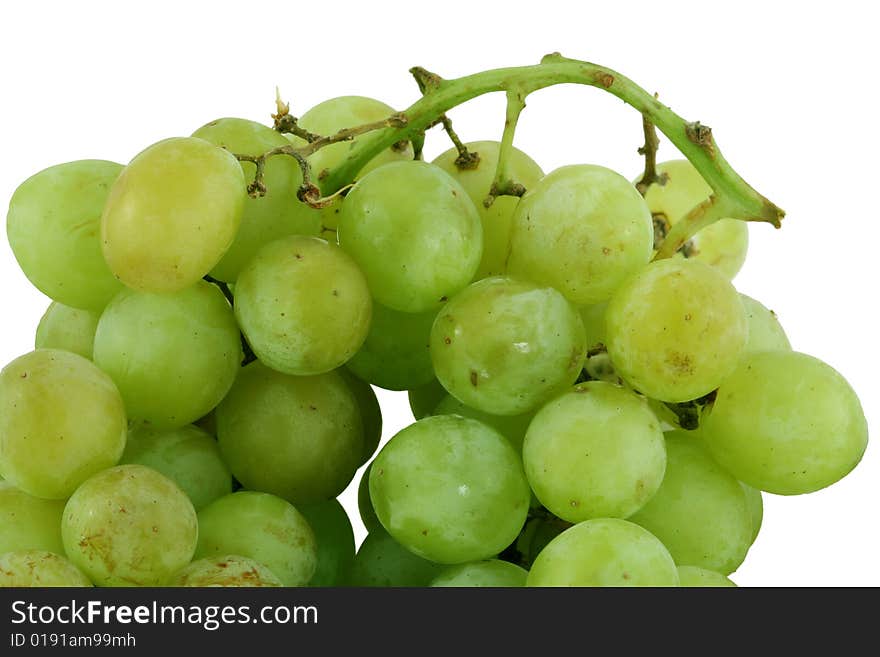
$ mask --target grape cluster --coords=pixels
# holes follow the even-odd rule
[[[28,280],[53,300],[36,330],[35,349],[5,366],[0,380],[0,585],[195,586],[728,586],[761,527],[761,491],[786,495],[809,493],[834,483],[855,467],[867,446],[867,425],[856,394],[833,368],[792,348],[774,313],[730,284],[747,255],[746,223],[725,218],[697,233],[671,258],[654,258],[664,235],[713,192],[688,160],[664,162],[643,195],[630,180],[600,165],[571,165],[545,174],[527,154],[491,141],[469,142],[425,163],[415,142],[400,141],[366,163],[347,192],[305,204],[302,191],[348,158],[359,139],[329,143],[302,158],[260,155],[394,115],[392,107],[365,97],[341,97],[318,105],[300,117],[290,134],[236,117],[213,121],[187,136],[154,143],[126,165],[94,160],[70,162],[41,171],[21,184],[12,197],[7,220],[9,243]],[[415,420],[378,451],[383,418],[372,386],[408,392]],[[337,498],[366,464],[359,491],[360,514],[369,534],[356,553],[351,523]],[[523,196],[490,195],[498,169],[527,190]]]

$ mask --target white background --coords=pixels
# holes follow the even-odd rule
[[[325,98],[346,94],[372,95],[403,109],[418,96],[406,69],[419,64],[450,78],[493,67],[533,63],[552,50],[612,67],[649,89],[684,117],[710,125],[727,159],[751,184],[789,212],[782,230],[752,224],[750,256],[735,285],[777,311],[796,349],[816,355],[840,370],[860,395],[872,429],[880,422],[877,334],[878,155],[876,63],[880,60],[870,2],[838,1],[833,3],[581,2],[560,1],[399,3],[195,2],[3,2],[0,11],[0,196],[5,204],[19,182],[44,167],[73,159],[102,158],[125,162],[144,147],[167,136],[186,135],[215,117],[238,116],[268,122],[277,84],[297,115]],[[823,492],[791,499],[766,495],[764,528],[743,567],[732,577],[741,585],[880,585],[880,464],[877,444],[872,444],[854,474]],[[630,107],[596,89],[568,87],[539,92],[530,98],[515,142],[548,171],[565,163],[599,162],[632,178],[639,172],[640,118]],[[4,239],[0,255],[2,310],[0,360],[4,363],[32,348],[34,329],[48,302],[19,271]],[[451,113],[464,139],[500,138],[504,99],[487,96]],[[404,394],[382,394],[386,440],[411,420]],[[357,478],[344,497],[359,540],[364,536],[354,501]],[[430,158],[448,147],[441,134],[432,134],[426,151]],[[660,158],[677,156],[667,143]]]

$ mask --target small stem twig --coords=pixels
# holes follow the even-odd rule
[[[735,208],[729,200],[713,193],[710,198],[695,207],[682,219],[673,225],[662,242],[653,260],[659,260],[671,257],[686,245],[696,233],[720,219],[733,216]]]
[[[289,104],[281,100],[280,91],[276,86],[276,113],[271,115],[274,122],[274,129],[279,132],[293,134],[301,138],[310,143],[320,139],[320,135],[312,133],[298,126],[298,118],[290,114],[290,109]]]
[[[458,155],[454,162],[458,169],[463,170],[471,170],[477,168],[481,159],[477,152],[470,152],[454,130],[451,121],[445,113],[439,118],[445,131],[456,148]]]
[[[656,156],[659,145],[659,139],[654,125],[647,116],[643,114],[642,119],[643,129],[645,142],[643,146],[638,149],[639,154],[643,155],[645,159],[645,165],[643,174],[635,186],[644,197],[648,189],[653,184],[665,185],[668,179],[667,173],[658,175],[656,168]]]
[[[520,114],[525,107],[525,99],[528,92],[522,89],[507,90],[507,104],[505,124],[501,142],[495,176],[487,197],[482,203],[487,209],[493,204],[495,199],[499,196],[505,195],[521,197],[525,192],[525,186],[512,180],[508,170],[508,165],[513,146],[514,135]]]

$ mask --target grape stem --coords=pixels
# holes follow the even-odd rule
[[[656,155],[659,145],[659,139],[655,127],[647,117],[643,114],[642,121],[645,142],[643,146],[638,149],[638,153],[644,156],[645,160],[645,166],[643,174],[635,186],[644,197],[649,187],[653,184],[665,185],[668,179],[666,174],[658,175],[656,168]],[[657,94],[654,95],[656,100]]]
[[[529,91],[519,89],[507,90],[507,101],[505,122],[494,179],[487,197],[483,202],[484,207],[489,208],[498,196],[507,195],[521,197],[526,191],[523,185],[512,180],[508,170],[508,163],[513,147],[514,135],[520,114],[525,107],[525,98]]]

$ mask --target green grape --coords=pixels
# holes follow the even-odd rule
[[[809,493],[833,484],[851,471],[861,459],[866,448],[868,436],[867,421],[857,396],[844,378],[830,366],[811,356],[793,351],[764,351],[747,355],[732,374],[722,383],[711,411],[704,419],[700,432],[716,460],[740,480],[759,490],[785,495]]]
[[[288,587],[306,585],[315,573],[317,561],[317,547],[314,533],[301,513],[288,502],[271,494],[251,491],[240,491],[218,499],[200,511],[198,518],[199,537],[195,558],[201,558],[234,554],[252,559],[264,565]]]
[[[527,581],[527,587],[585,587],[678,586],[679,580],[674,561],[662,543],[648,531],[628,521],[619,519],[594,519],[579,523],[561,533],[547,544],[532,565]]]
[[[340,246],[351,254],[363,271],[375,300],[392,309],[404,312],[419,313],[437,309],[447,299],[465,287],[474,276],[482,254],[482,230],[478,212],[462,187],[440,167],[417,161],[391,162],[365,175],[346,196],[339,221],[338,234]]]
[[[372,319],[365,342],[358,352],[346,363],[346,367],[363,380],[382,388],[397,391],[415,388],[430,382],[434,377],[429,349],[430,331],[437,312],[417,313],[401,313],[374,302]]]
[[[125,450],[120,463],[125,464],[131,463],[144,465],[156,470],[176,483],[187,495],[197,511],[216,499],[232,492],[232,478],[229,470],[222,460],[217,443],[212,436],[197,427],[191,425],[169,430],[159,430],[149,427],[140,427],[130,430]]]
[[[369,533],[358,550],[352,569],[350,584],[357,587],[426,587],[441,570],[442,566],[417,556],[400,545],[387,533],[379,527]]]
[[[198,528],[196,513],[188,497],[172,480],[146,466],[132,464],[119,466],[102,471],[85,481],[67,501],[62,522],[62,536],[67,557],[98,586],[159,586],[191,560],[196,547]]]
[[[667,180],[664,185],[653,184],[646,190],[645,199],[653,215],[662,215],[670,227],[676,224],[687,215],[690,210],[709,198],[712,189],[688,160],[675,160],[657,164],[657,174],[666,174]],[[722,219],[699,231],[692,239],[687,258],[701,261],[715,268],[727,278],[732,279],[739,271],[745,260],[748,247],[748,228],[746,222],[735,219]],[[681,250],[676,257],[683,256]]]
[[[125,447],[127,422],[122,398],[110,377],[85,358],[67,351],[40,349],[21,356],[10,363],[0,373],[0,475],[11,484],[37,498],[66,499],[88,477],[117,463]]]
[[[63,546],[61,538],[61,520],[65,502],[61,500],[48,500],[32,496],[16,488],[6,481],[0,481],[0,554],[8,552],[27,550],[42,550],[63,554]]]
[[[748,325],[739,295],[727,279],[708,265],[691,260],[668,259],[653,262],[625,284],[613,297],[606,311],[607,349],[616,371],[624,380],[649,397],[665,402],[680,402],[698,398],[715,389],[735,368],[741,357],[748,333]]]
[[[245,488],[273,493],[295,504],[308,504],[336,498],[351,481],[361,461],[363,453],[363,427],[356,399],[344,380],[335,372],[309,377],[296,377],[277,372],[256,361],[243,368],[231,390],[216,410],[219,447],[225,461],[236,478]]]
[[[363,524],[368,533],[372,533],[378,530],[384,530],[374,510],[369,491],[369,480],[372,462],[363,470],[358,488],[357,497],[359,514]]]
[[[248,342],[259,359],[270,367],[284,373],[304,376],[324,373],[341,366],[361,347],[369,330],[372,303],[366,280],[354,262],[344,251],[316,237],[290,236],[265,245],[240,273],[235,290],[235,315]]]
[[[667,468],[665,476],[659,490],[650,501],[629,519],[650,531],[664,543],[678,565],[696,566],[726,574],[733,572],[743,561],[752,542],[753,522],[746,494],[739,482],[715,462],[699,440],[690,432],[678,430],[666,433]]]
[[[666,459],[663,436],[656,418],[643,400],[630,391],[603,381],[593,381],[577,385],[569,392],[551,401],[537,413],[528,428],[523,447],[523,461],[530,486],[541,503],[556,516],[570,522],[579,522],[593,518],[628,517],[651,499],[663,481]]]
[[[724,575],[713,571],[693,566],[679,566],[678,570],[680,586],[685,587],[736,587],[736,584]]]
[[[647,205],[633,185],[620,175],[606,168],[593,165],[572,165],[557,169],[543,178],[522,197],[513,218],[508,265],[508,272],[543,285],[552,285],[577,305],[595,304],[607,300],[624,280],[644,267],[651,259],[653,240],[653,225]]]
[[[277,239],[294,234],[317,235],[321,230],[320,214],[297,200],[297,193],[302,182],[301,170],[295,159],[288,157],[272,157],[267,160],[263,175],[266,192],[265,196],[249,198],[245,201],[240,227],[232,244],[210,273],[215,278],[225,281],[234,281],[244,267],[264,245]],[[288,141],[284,136],[271,128],[255,122],[238,118],[222,118],[209,123],[195,131],[192,136],[203,139],[237,154],[258,156],[274,148],[287,145]],[[246,182],[254,180],[257,165],[249,162],[240,162]]]
[[[455,162],[459,155],[457,148],[449,149],[432,162],[447,172],[461,184],[479,212],[483,229],[483,252],[480,264],[475,275],[475,280],[506,273],[506,263],[510,248],[511,227],[513,216],[520,199],[514,196],[498,196],[487,209],[484,203],[494,182],[501,145],[498,141],[478,141],[465,144],[466,148],[479,156],[479,161],[474,168],[459,168]],[[522,151],[514,147],[510,151],[506,163],[506,171],[510,179],[528,189],[533,188],[544,175],[538,164]]]
[[[59,349],[75,353],[88,359],[92,358],[95,333],[99,319],[99,315],[90,311],[66,306],[57,302],[52,302],[42,317],[36,330],[35,343],[35,349],[47,348]]]
[[[496,415],[515,415],[530,411],[573,384],[581,370],[587,347],[582,323],[575,309],[555,289],[507,278],[497,277],[477,281],[451,300],[438,314],[431,332],[431,354],[437,378],[452,395],[470,407]]]
[[[374,460],[369,481],[370,495],[377,517],[392,537],[417,555],[439,563],[453,564],[489,558],[497,554],[513,542],[525,522],[530,494],[519,456],[500,434],[478,421],[458,416],[434,416],[419,421],[396,434]]]
[[[381,409],[376,394],[371,385],[361,380],[344,367],[335,371],[341,376],[356,399],[363,426],[363,452],[360,465],[367,463],[376,451],[381,440],[382,428],[382,418]]]
[[[477,420],[494,429],[509,441],[517,453],[521,453],[524,438],[530,422],[534,416],[534,412],[510,416],[494,415],[477,410],[467,406],[453,397],[447,394],[440,402],[430,415],[458,415]]]
[[[12,196],[7,217],[7,234],[11,248],[22,270],[35,287],[54,300],[69,306],[99,312],[122,287],[110,271],[102,255],[99,231],[101,214],[112,185],[123,169],[122,165],[101,160],[83,160],[54,166],[37,173],[19,186]]]
[[[431,415],[436,407],[448,394],[446,390],[438,380],[434,379],[430,383],[408,390],[408,399],[411,411],[415,419],[418,420]]]
[[[76,566],[67,559],[54,552],[41,550],[23,550],[0,553],[0,588],[13,587],[91,587],[92,583]]]
[[[195,285],[176,292],[162,294],[125,290],[113,299],[100,318],[94,342],[94,362],[111,376],[121,392],[129,416],[134,419],[147,421],[160,428],[180,427],[192,423],[215,407],[228,391],[237,374],[242,357],[240,336],[233,312],[221,291],[215,286],[201,280]]]
[[[250,558],[234,555],[223,555],[204,558],[191,563],[174,575],[167,585],[175,587],[283,587],[282,581],[264,565]]]
[[[740,292],[740,298],[744,308],[748,327],[748,338],[743,353],[745,354],[757,351],[772,350],[780,350],[787,351],[791,350],[791,345],[785,332],[774,312],[768,309],[756,300]]]
[[[517,548],[527,565],[532,565],[540,553],[554,538],[573,525],[548,513],[545,517],[539,516],[530,520],[517,543]]]
[[[751,543],[754,543],[761,529],[763,518],[763,501],[761,491],[751,487],[744,483],[740,482],[746,494],[746,502],[752,521],[752,530]]]
[[[484,561],[463,564],[446,568],[430,582],[430,587],[525,587],[528,572],[517,565],[503,561],[493,559]]]
[[[608,305],[606,301],[601,303],[582,306],[578,308],[586,333],[588,348],[593,348],[599,345],[604,345],[606,341],[605,316],[606,310]]]
[[[335,499],[313,505],[301,506],[300,511],[314,532],[317,544],[317,567],[308,585],[314,587],[328,587],[341,586],[347,581],[355,556],[355,539],[350,521],[342,505]]]
[[[129,287],[146,292],[174,292],[190,287],[215,267],[233,242],[240,224],[246,197],[246,183],[241,166],[231,153],[204,140],[192,137],[167,139],[149,147],[134,158],[112,186],[101,220],[101,236],[104,257],[114,275]]]

